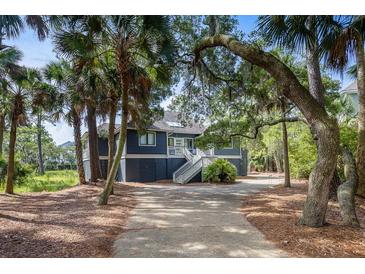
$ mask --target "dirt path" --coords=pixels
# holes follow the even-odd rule
[[[128,194],[128,187],[117,186],[108,206],[97,207],[97,197],[101,190],[101,186],[81,186],[51,193],[36,193],[17,195],[11,195],[0,194],[0,257],[111,257],[111,247],[117,235],[121,233],[125,225],[130,212],[135,204],[134,199]]]
[[[270,177],[259,177],[242,180],[237,184],[224,186],[220,185],[192,184],[182,186],[165,184],[129,184],[138,202],[128,222],[127,229],[115,243],[115,257],[281,257],[286,255],[266,240],[258,230],[248,222],[240,211],[243,196],[282,182],[282,179]]]

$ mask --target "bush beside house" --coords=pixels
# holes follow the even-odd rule
[[[232,183],[235,181],[237,174],[237,170],[235,166],[228,161],[224,159],[217,159],[203,170],[203,181],[205,182],[222,183]]]

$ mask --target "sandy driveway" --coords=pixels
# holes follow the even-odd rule
[[[114,257],[282,257],[286,255],[265,239],[263,235],[247,221],[240,211],[243,196],[262,189],[281,183],[282,179],[265,176],[257,176],[246,179],[242,179],[239,183],[227,186],[219,185],[190,184],[181,186],[168,184],[129,184],[138,202],[128,222],[127,229],[114,244]]]

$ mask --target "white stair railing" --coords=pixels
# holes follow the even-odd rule
[[[201,170],[197,170],[195,169],[199,169],[199,164],[195,164],[200,161],[201,161],[201,156],[199,155],[194,155],[186,148],[184,148],[183,152],[185,159],[186,157],[187,162],[179,168],[173,173],[173,181],[181,184],[186,183],[192,178],[190,174],[195,174],[192,176],[194,176]]]

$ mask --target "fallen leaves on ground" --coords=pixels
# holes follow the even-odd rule
[[[328,207],[326,219],[328,223],[324,227],[318,228],[312,228],[305,226],[299,225],[298,221],[302,211],[307,191],[307,183],[296,181],[291,188],[286,188],[279,186],[246,197],[245,195],[242,210],[248,221],[258,228],[268,239],[287,252],[290,256],[297,257],[365,257],[365,200],[358,197],[356,198],[357,214],[362,228],[353,228],[340,225],[341,221],[338,204],[336,201],[330,201]]]
[[[135,201],[129,192],[127,186],[115,186],[114,195],[110,196],[109,204],[105,206],[97,206],[97,199],[102,190],[101,186],[91,185],[83,185],[56,192],[29,193],[18,195],[10,195],[0,194],[0,257],[111,257],[113,241],[121,233],[131,211],[135,205]]]

